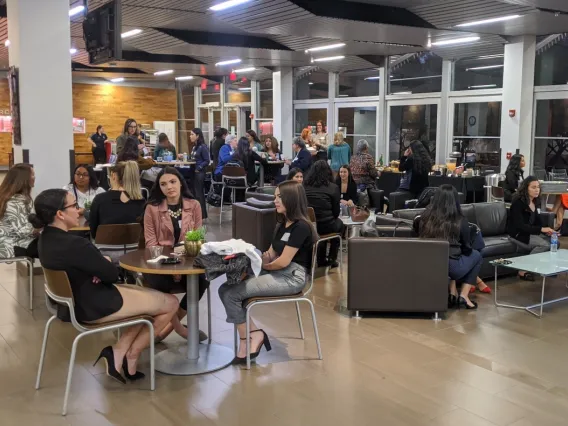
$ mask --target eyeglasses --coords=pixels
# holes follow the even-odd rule
[[[65,205],[62,209],[62,210],[66,210],[66,209],[74,207],[75,209],[79,210],[80,208],[79,204],[76,202],[70,205],[66,206]]]
[[[131,125],[129,126],[127,127],[129,128],[137,128],[137,125]]]
[[[75,173],[75,177],[76,176],[79,178],[89,178],[89,174],[88,173],[84,174],[79,173]]]

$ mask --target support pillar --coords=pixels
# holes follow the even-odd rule
[[[292,158],[292,148],[294,123],[293,94],[293,85],[294,81],[293,68],[287,67],[273,72],[273,103],[274,135],[278,141],[283,141],[282,145],[283,155],[288,158]]]

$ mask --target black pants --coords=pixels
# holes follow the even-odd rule
[[[202,214],[203,219],[207,218],[207,213],[205,196],[204,190],[205,174],[206,176],[205,169],[201,171],[195,171],[194,187],[196,199],[198,200],[201,206]]]
[[[31,242],[27,248],[20,247],[16,246],[14,247],[14,251],[15,257],[22,257],[39,258],[38,249],[38,239],[36,238]]]
[[[92,151],[95,164],[105,164],[106,162],[106,151],[103,147],[103,149],[97,148],[93,148]]]
[[[329,241],[330,250],[329,248],[329,256],[326,256],[327,248],[327,244],[320,244],[318,248],[317,258],[319,263],[325,263],[326,258],[331,262],[335,262],[337,259],[340,246],[340,243],[338,239]],[[334,233],[340,233],[342,236],[345,228],[345,226],[342,221],[338,217],[332,222],[323,224],[317,223],[317,231],[319,235],[329,234]]]
[[[168,293],[174,288],[181,284],[175,283],[172,275],[144,274],[144,277],[150,288],[163,292]],[[199,298],[200,300],[210,284],[205,278],[205,274],[199,274]],[[187,295],[185,295],[180,302],[180,307],[187,312]],[[185,288],[187,285],[187,276],[182,276],[181,282]]]

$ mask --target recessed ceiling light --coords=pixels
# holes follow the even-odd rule
[[[132,29],[134,30],[127,31],[121,34],[121,38],[126,38],[134,36],[139,34],[143,31],[140,29]]]
[[[240,88],[237,90],[242,91],[251,91],[251,88]]]
[[[77,6],[69,10],[69,16],[71,17],[76,15],[84,11],[85,7],[86,6],[81,5],[79,6]]]
[[[307,83],[310,85],[311,85],[315,84],[312,82]]]
[[[4,44],[6,47],[10,46],[10,40],[8,39],[6,40],[5,40]]]
[[[466,71],[475,70],[480,70],[491,69],[502,68],[505,66],[502,64],[498,65],[480,66],[478,67],[466,68]]]
[[[175,80],[181,81],[190,80],[191,80],[195,77],[191,76],[182,76],[178,77],[175,77]]]
[[[123,82],[125,79],[122,77],[118,78],[114,78],[110,80],[111,82],[116,83]]]
[[[215,66],[221,66],[235,64],[243,62],[240,60],[242,59],[231,59],[233,60],[222,61],[215,64]]]
[[[397,92],[391,93],[394,95],[408,95],[413,93],[410,91],[404,91],[402,92]]]
[[[516,19],[521,17],[521,15],[508,15],[510,16],[505,16],[493,18],[465,23],[461,24],[455,26],[458,27],[467,27],[472,26],[483,25],[498,22],[506,21]]]
[[[461,44],[468,43],[480,40],[480,37],[476,36],[471,36],[473,37],[465,37],[461,38],[444,40],[433,42],[430,44],[433,46],[444,46],[448,45]]]
[[[470,86],[467,88],[471,89],[474,89],[489,88],[497,87],[497,85],[495,84],[488,84],[484,85],[476,85]]]
[[[250,0],[229,0],[227,1],[226,1],[210,7],[209,10],[216,11],[220,11],[252,1]]]
[[[237,69],[232,72],[237,73],[242,73],[251,72],[257,69],[254,67],[249,67],[247,68]]]
[[[312,62],[324,62],[331,61],[340,60],[345,58],[345,56],[334,56],[330,57],[316,58],[312,59]]]
[[[364,79],[366,80],[375,80],[380,79],[380,76],[371,76],[373,77],[368,77]]]
[[[70,48],[70,54],[73,55],[77,53],[77,49],[75,48]]]
[[[164,71],[160,71],[154,72],[155,77],[156,76],[159,76],[171,74],[175,71],[171,70],[162,70]]]
[[[334,44],[323,46],[307,49],[306,48],[305,53],[322,51],[329,50],[342,47],[346,45],[345,43],[337,43],[335,44]]]

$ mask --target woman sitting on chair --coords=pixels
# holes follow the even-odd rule
[[[293,181],[285,181],[279,185],[275,191],[275,204],[278,215],[278,223],[271,246],[267,252],[263,253],[263,270],[259,276],[247,279],[238,284],[233,285],[223,284],[219,289],[219,295],[227,313],[227,321],[236,325],[241,341],[237,357],[233,360],[233,364],[246,364],[246,309],[243,302],[254,297],[282,296],[293,295],[302,292],[311,269],[313,245],[316,241],[317,235],[308,218],[306,195],[303,186]],[[250,323],[250,356],[252,360],[257,357],[263,345],[269,350],[271,349],[268,337],[264,331],[258,328],[251,318]]]
[[[104,258],[94,245],[88,239],[68,233],[69,229],[78,226],[79,218],[79,206],[74,196],[63,189],[49,189],[39,194],[35,201],[35,214],[30,214],[29,219],[34,228],[44,228],[38,243],[40,261],[45,268],[66,272],[72,289],[76,318],[81,323],[105,323],[144,314],[153,316],[156,334],[169,324],[177,309],[177,300],[174,296],[149,289],[127,285],[115,285],[118,275],[118,270],[108,259]],[[150,337],[148,328],[142,325],[136,325],[125,329],[120,338],[113,346],[104,347],[98,359],[105,358],[108,366],[107,374],[122,383],[126,383],[125,377],[130,380],[137,380],[143,378],[144,374],[136,371],[137,363],[143,349],[150,345]]]

